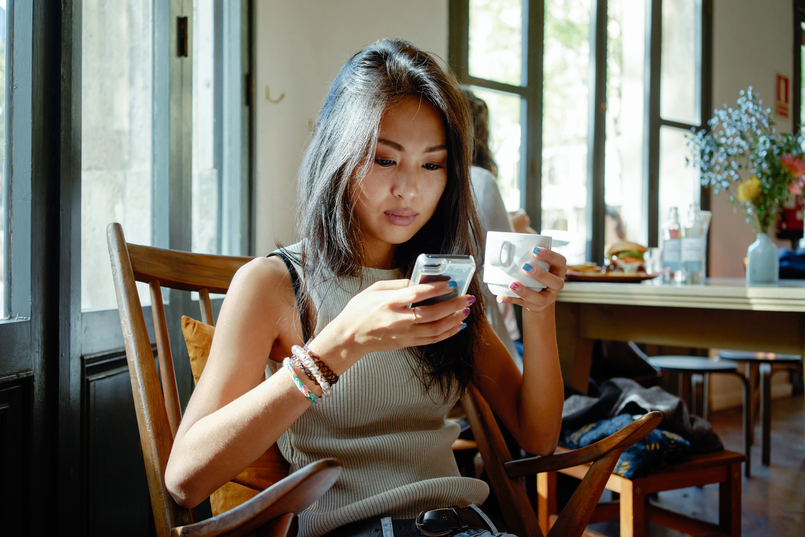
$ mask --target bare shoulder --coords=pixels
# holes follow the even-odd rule
[[[236,273],[233,280],[233,286],[236,282],[241,283],[250,282],[251,284],[270,283],[272,280],[276,282],[286,277],[290,282],[288,274],[287,268],[282,260],[275,255],[270,257],[258,257],[253,259],[239,268]]]
[[[220,317],[221,326],[243,337],[242,330],[248,330],[253,334],[261,334],[260,340],[266,336],[270,339],[276,338],[283,329],[278,323],[286,318],[288,309],[293,307],[295,303],[294,289],[288,270],[281,259],[274,257],[260,257],[252,260],[243,266],[236,272],[224,301]]]

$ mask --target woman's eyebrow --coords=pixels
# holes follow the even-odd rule
[[[396,142],[387,139],[379,138],[378,140],[378,144],[386,145],[396,150],[401,152],[405,152],[405,148],[400,144]],[[445,150],[448,148],[443,144],[439,145],[431,146],[425,149],[425,153],[435,152]]]

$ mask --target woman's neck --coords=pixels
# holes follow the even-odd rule
[[[382,244],[384,245],[370,244],[365,244],[364,249],[365,258],[364,259],[364,266],[368,268],[382,269],[387,270],[395,268],[394,263],[394,256],[396,249],[396,245]]]

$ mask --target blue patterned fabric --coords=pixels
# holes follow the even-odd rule
[[[643,477],[664,467],[684,459],[690,452],[690,443],[679,435],[663,430],[655,429],[646,437],[624,451],[615,466],[614,473],[628,479]],[[622,414],[613,418],[600,421],[586,425],[577,430],[567,430],[563,431],[559,441],[560,446],[576,449],[592,444],[616,432],[632,422],[634,418],[627,414]]]

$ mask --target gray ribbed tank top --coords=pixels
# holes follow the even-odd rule
[[[278,441],[279,448],[294,471],[316,460],[333,456],[341,462],[344,470],[336,484],[300,516],[300,537],[316,537],[347,523],[381,515],[397,518],[414,518],[421,510],[455,505],[466,507],[471,503],[482,504],[490,492],[486,483],[459,475],[451,447],[459,432],[459,425],[446,423],[445,417],[458,398],[454,394],[446,402],[437,391],[429,395],[413,372],[414,358],[407,349],[366,355],[341,376],[330,397],[306,411]],[[399,271],[364,268],[362,283],[358,277],[339,279],[311,291],[317,314],[316,334],[340,313],[353,296],[377,281],[401,278]],[[292,254],[300,252],[298,244],[284,250]],[[298,264],[294,262],[300,277],[304,277]]]

